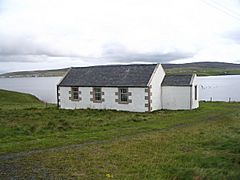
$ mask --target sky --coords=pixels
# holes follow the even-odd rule
[[[136,0],[20,0],[0,0],[0,73],[15,71],[46,69],[53,69],[77,66],[83,66],[105,64],[150,63],[184,63],[206,61],[214,61],[236,63],[240,63],[240,0]]]

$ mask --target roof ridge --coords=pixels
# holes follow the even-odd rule
[[[194,73],[192,74],[166,74],[166,76],[190,76],[194,75]]]
[[[110,67],[125,66],[156,66],[157,64],[158,63],[154,64],[117,64],[103,65],[95,65],[89,66],[75,67],[71,67],[72,69],[85,68],[100,67]]]

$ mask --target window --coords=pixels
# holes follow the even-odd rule
[[[126,102],[127,104],[128,100],[128,94],[129,96],[128,92],[128,88],[119,88],[119,98],[120,102],[124,102],[125,103]]]
[[[73,87],[71,88],[72,94],[72,100],[79,100],[79,91],[78,87]]]
[[[93,88],[93,100],[96,101],[102,101],[102,93],[101,88],[97,87]]]
[[[197,100],[197,93],[198,95],[197,90],[197,86],[196,84],[194,90],[195,88],[195,100]]]

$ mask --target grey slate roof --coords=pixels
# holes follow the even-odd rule
[[[146,87],[157,64],[136,64],[134,65],[113,65],[99,66],[83,67],[79,67],[71,68],[70,70],[64,78],[59,84],[59,86],[70,86],[93,87],[97,87],[95,86],[104,87]]]
[[[190,86],[191,84],[191,82],[193,75],[166,75],[164,78],[163,83],[162,81],[162,86]]]

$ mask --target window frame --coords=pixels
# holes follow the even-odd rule
[[[197,94],[198,90],[198,88],[196,84],[194,87],[194,99],[197,100],[198,100]]]
[[[129,95],[128,88],[122,87],[120,88],[118,88],[119,98],[119,103],[124,103],[125,104],[129,103]],[[127,97],[126,98],[126,100],[123,100],[122,97],[123,96]],[[126,90],[126,92],[121,92],[124,90]]]
[[[71,87],[71,100],[76,101],[80,100],[79,91],[79,87]]]
[[[103,98],[102,97],[102,88],[100,87],[93,87],[93,102],[102,102]],[[100,99],[96,99],[96,97],[100,97]],[[101,91],[96,91],[96,89],[100,90]]]

